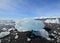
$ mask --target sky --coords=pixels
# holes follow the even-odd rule
[[[34,17],[47,16],[60,16],[60,0],[0,0],[0,18],[29,18]]]

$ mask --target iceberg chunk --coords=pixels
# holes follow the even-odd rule
[[[43,30],[44,26],[45,26],[43,21],[40,21],[32,19],[23,19],[25,20],[21,20],[16,26],[16,28],[19,32],[32,31],[33,29],[33,32],[31,32],[37,36],[41,36],[47,39],[48,40],[52,40],[49,38],[49,34],[44,28]]]
[[[16,29],[20,32],[31,31],[29,30],[39,31],[39,30],[44,28],[45,25],[44,24],[42,21],[40,21],[32,19],[24,19],[26,20],[22,20],[16,25]]]

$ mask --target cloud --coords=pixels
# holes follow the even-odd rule
[[[52,14],[58,15],[57,14],[59,15],[60,13],[59,14],[60,10],[60,2],[59,4],[60,1],[55,1],[45,0],[47,1],[41,0],[0,0],[0,15],[2,15],[2,17],[6,15],[6,16],[10,17],[8,16],[15,17],[30,17],[41,16],[50,16]],[[49,14],[50,15],[48,15],[48,14]]]

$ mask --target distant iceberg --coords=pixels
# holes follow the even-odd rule
[[[58,18],[54,19],[50,19],[48,21],[48,19],[44,21],[47,23],[53,23],[60,24],[60,22]]]

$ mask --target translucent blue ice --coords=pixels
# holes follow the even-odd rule
[[[42,21],[40,21],[32,19],[23,19],[25,20],[21,20],[16,26],[16,29],[20,32],[24,32],[33,30],[33,32],[31,32],[37,36],[41,36],[47,39],[48,40],[50,40],[49,35],[49,33],[44,29],[43,29],[45,25],[44,24]]]
[[[16,28],[19,29],[17,30],[21,32],[33,30],[36,31],[40,31],[38,30],[43,29],[45,25],[44,24],[42,21],[40,21],[32,19],[24,19],[26,20],[22,20],[17,24]]]

